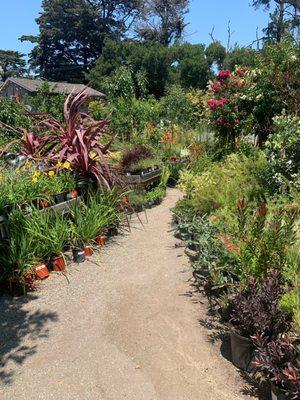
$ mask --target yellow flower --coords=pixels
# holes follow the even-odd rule
[[[67,161],[63,163],[63,167],[66,169],[70,169],[71,167],[71,165],[69,161]]]
[[[41,172],[37,171],[35,171],[32,175],[32,180],[35,184],[37,182],[39,177],[41,176]]]
[[[61,168],[63,165],[61,161],[58,161],[57,166],[59,168]]]
[[[52,170],[48,172],[48,174],[50,177],[54,177],[55,175],[55,171]]]

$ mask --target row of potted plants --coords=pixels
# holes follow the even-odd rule
[[[1,251],[0,262],[2,274],[2,281],[8,282],[12,285],[21,285],[31,288],[36,278],[43,279],[49,276],[49,270],[62,271],[66,268],[64,252],[72,248],[74,262],[83,262],[86,256],[90,256],[93,252],[93,248],[98,245],[103,246],[106,242],[106,238],[116,233],[117,226],[122,218],[121,195],[115,191],[105,193],[101,192],[89,193],[84,201],[76,202],[65,214],[59,213],[54,209],[50,209],[43,213],[37,208],[33,208],[31,212],[27,213],[20,207],[16,207],[10,214],[7,224],[7,238],[0,243]]]
[[[231,344],[232,360],[235,366],[245,371],[255,373],[258,378],[266,378],[272,383],[271,387],[273,399],[298,399],[300,395],[300,302],[298,280],[299,282],[299,257],[297,250],[294,251],[295,235],[293,227],[293,217],[283,212],[276,212],[274,219],[264,203],[260,202],[256,210],[248,206],[245,200],[239,200],[237,208],[237,219],[234,221],[234,214],[230,213],[230,222],[233,228],[230,233],[224,233],[224,225],[220,216],[211,216],[197,215],[190,206],[188,198],[177,204],[175,211],[177,236],[186,241],[188,247],[195,252],[193,256],[193,275],[212,299],[212,303],[218,306],[223,321],[229,325]],[[238,241],[233,235],[233,230],[237,231]]]

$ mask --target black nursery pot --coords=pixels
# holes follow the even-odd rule
[[[73,258],[74,262],[78,263],[82,263],[85,262],[86,258],[84,249],[80,248],[76,248],[72,250],[73,256]]]
[[[118,234],[118,228],[114,226],[113,226],[109,228],[108,229],[107,234],[109,237],[113,236],[117,236]]]
[[[254,347],[252,341],[248,338],[242,336],[238,334],[232,329],[230,333],[231,347],[232,361],[235,366],[244,371],[250,372],[254,369],[251,365],[254,353]]]
[[[66,191],[65,193],[61,193],[54,196],[54,200],[56,204],[60,204],[64,202],[66,197]]]

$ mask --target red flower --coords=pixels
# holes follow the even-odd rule
[[[218,76],[219,77],[217,77],[219,81],[223,81],[227,80],[230,76],[231,74],[229,70],[221,70],[220,72],[219,70]]]

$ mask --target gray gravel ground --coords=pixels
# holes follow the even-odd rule
[[[178,242],[170,231],[171,215],[170,211],[179,197],[179,191],[169,190],[168,195],[161,206],[148,211],[148,222],[143,226],[133,221],[131,233],[125,233],[83,265],[70,265],[68,271],[69,283],[63,275],[51,275],[38,292],[25,298],[14,300],[5,296],[0,299],[0,321],[1,325],[0,348],[0,400],[7,400],[178,400],[233,400],[254,398],[242,393],[249,391],[238,372],[225,357],[221,355],[220,348],[226,357],[227,348],[218,338],[220,332],[215,322],[207,314],[206,300],[192,290],[190,283],[189,263],[182,247],[174,247]]]

